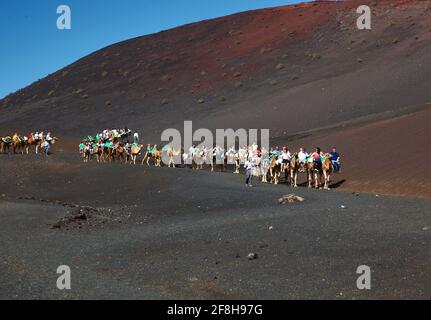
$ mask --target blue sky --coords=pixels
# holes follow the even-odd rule
[[[127,39],[168,29],[188,23],[253,9],[277,6],[301,2],[297,0],[139,0],[64,0],[60,1],[48,0],[0,0],[0,98],[54,72],[88,54],[111,44]],[[57,29],[56,24],[58,16],[57,7],[63,4],[68,5],[72,12],[72,30],[61,31]]]

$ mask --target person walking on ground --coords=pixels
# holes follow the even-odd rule
[[[45,140],[42,146],[42,147],[44,151],[46,156],[50,155],[49,154],[50,144],[48,141],[49,140]]]
[[[252,161],[247,160],[245,164],[246,174],[246,186],[253,187],[252,182],[253,175],[253,171],[254,165]]]
[[[183,158],[183,160],[184,168],[188,169],[188,161],[189,155],[185,150],[182,156]]]

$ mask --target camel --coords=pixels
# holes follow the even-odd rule
[[[290,161],[289,168],[290,166],[290,172],[291,186],[297,188],[298,186],[297,182],[299,173],[306,173],[307,177],[308,187],[311,188],[313,174],[314,172],[314,165],[307,162],[305,163],[300,163],[298,157],[298,153],[294,153]]]
[[[215,148],[210,148],[212,149],[207,150],[206,158],[205,159],[207,164],[209,164],[211,169],[211,172],[214,172],[214,160],[216,155],[215,150]]]
[[[202,170],[205,162],[205,154],[203,150],[201,149],[196,149],[196,153],[192,156],[192,169],[198,170]]]
[[[261,181],[263,182],[261,183],[266,183],[268,182],[267,175],[268,177],[269,165],[270,165],[269,160],[269,155],[267,151],[265,150],[263,150],[261,154],[261,157],[259,161],[260,174],[262,177]]]
[[[85,145],[82,149],[82,155],[85,163],[86,162],[91,162],[94,155],[96,155],[96,160],[98,163],[102,161],[103,161],[103,149],[102,147],[98,145],[93,145],[91,148],[90,145]]]
[[[234,174],[239,174],[239,156],[238,156],[236,151],[235,151],[234,147],[232,147],[226,152],[227,164],[234,164],[235,166]]]
[[[327,154],[324,155],[324,158],[322,162],[322,171],[324,179],[324,189],[326,190],[330,190],[329,185],[330,181],[330,177],[333,172],[333,166],[331,158],[331,155],[327,153]]]
[[[297,182],[299,167],[300,166],[297,153],[295,153],[292,157],[290,161],[290,170],[291,186],[296,188],[298,187]]]
[[[104,162],[111,162],[115,159],[113,159],[115,152],[115,145],[111,144],[108,146],[104,145],[104,152],[102,152],[106,155],[105,158]]]
[[[271,179],[271,183],[278,184],[279,182],[280,177],[281,173],[281,165],[278,160],[278,157],[274,156],[270,159],[269,168],[269,170]]]
[[[13,153],[16,154],[19,150],[23,155],[24,153],[25,143],[25,139],[17,133],[14,133],[13,137],[12,135],[12,143],[11,141]]]
[[[102,141],[102,144],[101,148],[102,152],[101,158],[102,162],[107,162],[107,161],[111,162],[113,154],[113,148],[114,144],[113,143],[108,141],[109,142],[103,143]]]
[[[96,155],[96,159],[98,163],[103,162],[104,162],[104,157],[103,155],[104,151],[103,146],[97,145],[95,145],[93,151],[92,155]]]
[[[181,150],[176,150],[172,147],[170,146],[167,150],[167,154],[169,158],[169,161],[168,168],[171,168],[171,164],[173,168],[177,167],[175,165],[174,157],[180,156]]]
[[[319,175],[320,173],[318,168],[316,168],[316,164],[313,162],[307,162],[306,166],[307,170],[308,182],[308,188],[312,188],[312,182],[314,177],[315,188],[318,189],[319,187]]]
[[[241,162],[241,160],[238,153],[236,153],[234,159],[235,163],[235,167],[234,174],[240,174]]]
[[[5,137],[0,138],[0,153],[9,153],[10,147],[10,146],[12,143],[12,138],[9,136]],[[7,151],[7,152],[4,151],[8,150]]]
[[[30,133],[28,138],[25,144],[25,148],[26,154],[29,154],[30,152],[30,147],[33,146],[35,147],[35,153],[38,154],[39,142],[39,141],[35,139],[35,137],[33,133]]]
[[[290,174],[289,175],[290,169],[290,162],[286,162],[288,163],[281,163],[281,172],[284,172],[285,182],[287,185],[289,181],[288,182],[289,178]]]
[[[122,162],[127,163],[126,156],[127,156],[127,152],[125,148],[124,147],[122,142],[120,142],[112,149],[111,154],[111,159],[115,161],[115,157],[117,157],[120,163]]]
[[[83,158],[85,163],[89,162],[91,161],[91,157],[93,153],[92,150],[89,145],[85,145],[87,146],[84,146],[83,151]]]
[[[136,161],[137,157],[140,153],[143,147],[145,147],[141,144],[142,145],[135,145],[135,144],[131,146],[130,157],[130,164],[132,164],[136,165]]]
[[[142,161],[142,165],[143,165],[145,161],[145,159],[148,166],[149,166],[149,162],[151,158],[154,159],[155,167],[161,167],[162,154],[161,151],[157,150],[157,145],[154,145],[154,147],[148,150],[147,151]]]

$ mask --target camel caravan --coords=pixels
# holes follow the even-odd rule
[[[239,174],[242,168],[252,168],[252,174],[265,183],[280,184],[282,178],[284,183],[289,184],[293,187],[298,187],[298,177],[304,174],[308,188],[318,188],[329,189],[331,175],[340,171],[340,156],[335,148],[329,153],[324,153],[318,148],[312,153],[307,153],[303,147],[299,152],[291,153],[287,147],[281,148],[277,147],[268,149],[259,148],[257,144],[236,149],[232,147],[226,150],[219,146],[214,146],[213,148],[192,146],[189,150],[176,150],[169,144],[160,149],[155,145],[149,144],[145,147],[139,143],[139,137],[136,132],[133,136],[133,143],[130,142],[131,130],[125,129],[115,130],[104,130],[101,134],[85,137],[79,146],[79,151],[84,162],[95,161],[99,163],[108,162],[118,162],[126,164],[138,164],[159,167],[163,164],[170,168],[175,168],[179,165],[184,168],[190,168],[194,170],[202,170],[207,168],[212,172],[218,168],[222,172],[226,172],[229,166],[233,166],[233,174]]]
[[[35,155],[42,151],[45,155],[49,155],[51,146],[59,139],[50,135],[52,134],[48,132],[46,135],[42,132],[38,132],[34,133],[31,132],[26,136],[15,133],[12,136],[0,137],[0,153],[3,154],[30,154],[31,149],[34,148]]]
[[[93,136],[88,136],[83,139],[79,146],[79,152],[84,162],[90,162],[94,160],[99,163],[106,162],[115,162],[136,164],[138,157],[145,151],[145,155],[142,160],[141,164],[145,164],[150,165],[151,160],[157,168],[162,166],[162,151],[158,150],[157,145],[151,146],[149,144],[145,150],[144,145],[139,144],[139,135],[135,132],[133,135],[133,143],[130,143],[130,137],[132,133],[131,129],[124,128],[126,129],[107,129],[100,133]],[[172,150],[168,152],[173,157],[178,154]]]

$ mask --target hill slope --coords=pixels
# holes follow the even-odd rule
[[[431,24],[431,1],[368,1],[320,2],[246,12],[188,25],[156,34],[137,38],[113,45],[96,52],[0,101],[0,125],[3,131],[50,129],[58,134],[81,135],[106,127],[127,126],[141,130],[148,139],[160,138],[160,132],[169,127],[181,128],[184,120],[193,120],[195,127],[219,128],[244,127],[270,128],[272,137],[288,136],[296,133],[354,121],[365,117],[369,119],[384,112],[388,116],[422,108],[431,100]],[[369,32],[356,30],[356,7],[367,2],[373,10],[373,29]]]

